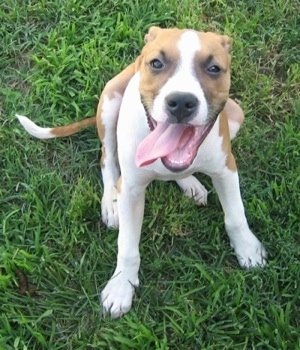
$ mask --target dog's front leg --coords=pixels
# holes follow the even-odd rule
[[[249,268],[255,266],[264,266],[266,263],[267,253],[261,243],[249,228],[245,214],[240,192],[238,173],[239,172],[230,170],[226,167],[222,174],[212,176],[213,183],[218,195],[225,214],[225,227],[230,240],[231,245],[234,250],[240,265],[243,267]]]
[[[145,186],[130,185],[125,180],[119,179],[118,186],[118,201],[119,223],[118,250],[117,265],[114,273],[101,294],[102,303],[104,315],[110,314],[112,318],[120,317],[130,310],[134,293],[134,289],[139,283],[138,274],[140,263],[139,243],[143,218],[145,197]]]

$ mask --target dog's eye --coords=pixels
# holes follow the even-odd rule
[[[220,73],[221,69],[220,67],[216,65],[214,65],[210,66],[207,70],[208,72],[212,74],[216,74]]]
[[[162,69],[164,67],[163,63],[160,60],[156,59],[152,59],[154,60],[150,61],[150,65],[153,69],[158,70]]]

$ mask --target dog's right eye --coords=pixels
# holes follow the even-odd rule
[[[218,65],[214,65],[210,66],[207,70],[208,72],[212,74],[216,74],[220,73],[221,69]]]
[[[156,59],[152,59],[154,60],[150,61],[150,65],[153,69],[158,70],[162,69],[164,67],[163,63],[160,60]]]

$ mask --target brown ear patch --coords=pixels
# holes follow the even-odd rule
[[[147,34],[145,35],[144,39],[145,43],[148,43],[152,41],[156,38],[159,33],[160,32],[164,29],[161,28],[156,26],[151,26]]]
[[[229,36],[223,35],[221,37],[221,43],[224,47],[227,52],[229,53],[231,50],[232,42],[231,38],[227,37]]]

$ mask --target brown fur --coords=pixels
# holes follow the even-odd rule
[[[221,113],[220,115],[219,122],[220,124],[219,135],[222,136],[222,148],[227,157],[226,162],[227,167],[232,171],[236,171],[237,169],[234,157],[231,151],[231,144],[229,131],[227,115],[225,108]]]
[[[152,102],[162,86],[163,86],[177,68],[177,64],[179,60],[180,53],[174,42],[178,39],[178,35],[183,32],[178,29],[163,30],[157,27],[155,27],[150,29],[149,33],[145,38],[146,44],[142,50],[140,91],[143,101],[146,105],[148,110],[151,110]],[[164,63],[165,67],[163,71],[156,75],[156,73],[148,66],[153,59],[159,59]]]
[[[70,125],[53,128],[51,131],[56,137],[63,137],[72,135],[77,133],[81,131],[83,128],[96,125],[96,118],[94,115],[93,117],[89,117],[81,121],[70,124]]]
[[[201,50],[195,57],[195,70],[199,81],[204,91],[205,96],[210,106],[213,106],[214,110],[219,112],[224,105],[223,103],[228,99],[228,94],[230,86],[230,65],[231,61],[229,53],[230,44],[230,40],[227,36],[223,36],[212,33],[198,33],[201,41]],[[210,75],[206,70],[213,65],[218,65],[221,69],[221,74],[215,77]]]

